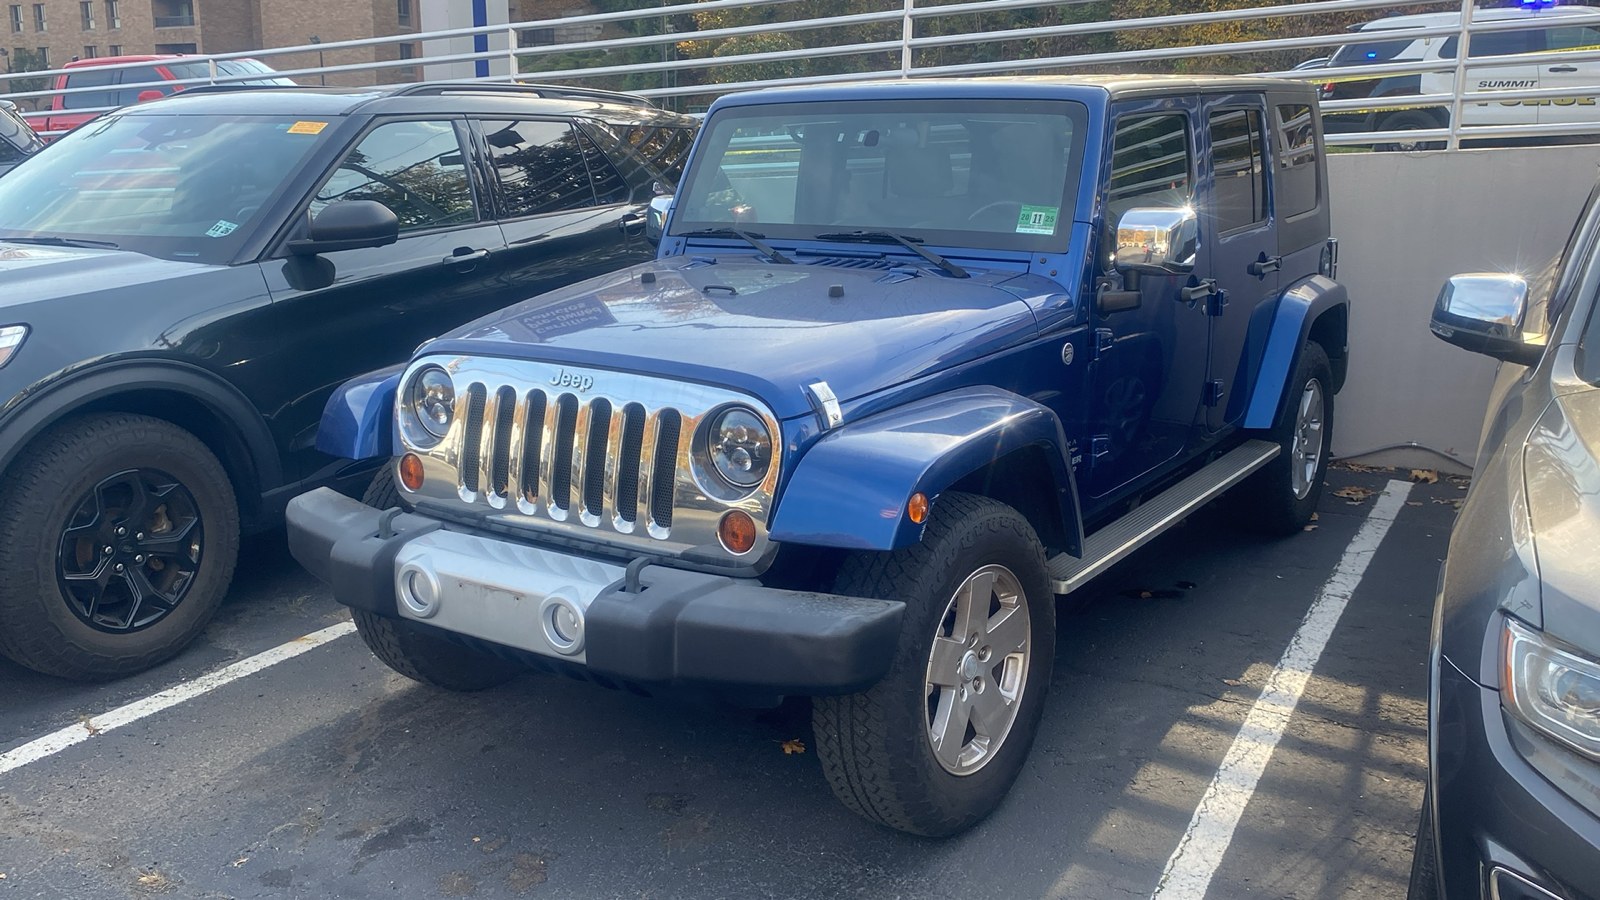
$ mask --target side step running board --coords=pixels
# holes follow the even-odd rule
[[[1268,441],[1252,440],[1227,453],[1129,513],[1088,536],[1084,542],[1084,555],[1080,559],[1063,553],[1050,560],[1050,575],[1054,592],[1059,595],[1067,594],[1129,555],[1186,516],[1244,479],[1278,455],[1280,446]]]

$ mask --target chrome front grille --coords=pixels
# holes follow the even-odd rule
[[[763,486],[731,500],[726,486],[704,484],[707,475],[693,458],[694,433],[703,417],[733,402],[758,411],[776,436],[778,424],[758,401],[733,391],[603,370],[579,370],[542,363],[476,358],[419,360],[412,369],[426,364],[443,365],[455,381],[457,400],[455,423],[444,440],[427,445],[414,439],[419,432],[402,427],[402,440],[424,460],[425,478],[422,490],[406,494],[413,502],[449,505],[531,528],[599,532],[608,540],[669,550],[720,548],[714,527],[723,513],[736,507],[750,513],[758,524],[758,549],[765,545],[765,526],[778,473],[775,466]]]

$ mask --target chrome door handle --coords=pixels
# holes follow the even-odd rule
[[[476,262],[484,259],[489,256],[490,251],[486,249],[469,250],[465,248],[458,248],[458,250],[443,258],[443,262],[454,264]]]

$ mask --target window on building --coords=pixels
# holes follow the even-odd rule
[[[93,0],[81,0],[80,5],[81,29],[87,31],[95,30],[94,5]]]
[[[1266,220],[1267,206],[1261,120],[1259,111],[1254,109],[1214,110],[1208,119],[1214,170],[1214,196],[1217,231],[1222,234]]]
[[[44,4],[40,3],[33,5],[33,12],[36,31],[43,32],[47,30],[46,9]]]
[[[122,56],[122,45],[116,44],[108,45],[108,55],[113,57]]]
[[[21,5],[12,5],[9,7],[11,30],[14,34],[23,32],[23,14]]]
[[[408,42],[397,45],[399,59],[404,60],[413,59],[416,54],[416,44]],[[416,73],[415,66],[405,66],[400,69],[400,75],[404,78],[414,78]]]
[[[39,47],[35,49],[41,64],[46,70],[50,68],[49,47]]]
[[[1280,166],[1276,185],[1279,215],[1288,218],[1316,209],[1320,202],[1314,113],[1310,105],[1294,104],[1276,106],[1281,149]]]
[[[397,214],[402,232],[466,224],[477,220],[465,159],[452,121],[406,121],[380,125],[359,142],[313,198],[310,208],[313,215],[333,202],[358,199],[376,200]]]
[[[115,30],[120,29],[121,25],[120,17],[119,0],[104,0],[104,5],[106,24],[107,30]]]
[[[412,4],[411,0],[397,0],[397,20],[399,25],[406,26],[410,25],[412,20]]]
[[[83,52],[80,58],[87,59],[92,59],[98,57],[98,51],[96,45],[85,45],[83,48]]]
[[[565,122],[537,121],[484,121],[483,126],[499,178],[501,196],[507,219],[593,206],[597,203],[582,148],[571,125]]]

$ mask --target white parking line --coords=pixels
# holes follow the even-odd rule
[[[0,755],[0,775],[50,756],[101,733],[126,725],[199,696],[231,682],[263,670],[353,632],[356,628],[352,622],[346,621],[314,632],[212,672],[56,731]]]
[[[1202,900],[1258,782],[1291,717],[1318,660],[1372,558],[1410,493],[1412,483],[1395,480],[1388,483],[1304,618],[1245,721],[1193,815],[1188,828],[1168,862],[1151,900]]]

